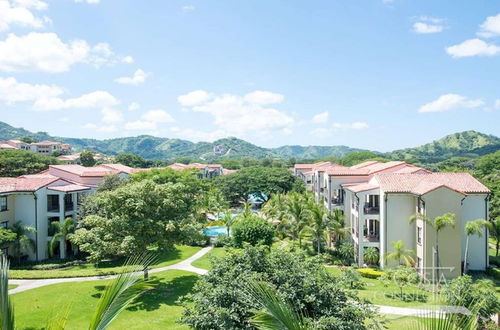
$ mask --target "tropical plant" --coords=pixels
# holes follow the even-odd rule
[[[482,219],[478,219],[476,220],[467,222],[465,226],[466,242],[464,257],[464,274],[468,273],[467,272],[468,266],[467,262],[468,258],[469,246],[469,242],[470,236],[475,235],[479,237],[481,237],[482,230],[486,227],[487,227],[488,223],[486,220]]]
[[[15,241],[17,237],[16,232],[15,234],[12,230],[5,228],[0,228],[0,246],[5,246],[3,245],[9,244]]]
[[[247,292],[258,305],[260,310],[256,311],[249,321],[253,325],[258,329],[263,330],[271,330],[275,329],[290,330],[306,330],[310,329],[307,325],[305,318],[289,301],[285,301],[271,284],[267,282],[261,282],[252,280],[247,285]]]
[[[5,254],[0,254],[0,328],[3,330],[14,330],[15,328],[14,309],[8,293],[8,279],[9,263],[8,258]]]
[[[367,247],[369,248],[365,248],[364,251],[363,257],[365,262],[369,265],[373,265],[377,264],[380,258],[379,250],[377,248],[371,247]]]
[[[289,221],[290,234],[294,243],[297,239],[299,242],[299,248],[302,248],[302,233],[306,230],[310,220],[310,211],[303,195],[295,193],[290,194],[287,200],[287,217]]]
[[[348,236],[350,231],[350,228],[345,226],[345,215],[344,215],[342,210],[338,209],[334,209],[334,210],[328,213],[328,216],[331,220],[330,228],[329,228],[334,237],[335,243],[339,242]]]
[[[410,249],[405,249],[404,241],[400,240],[391,243],[393,247],[393,251],[386,254],[385,258],[387,261],[391,261],[391,260],[395,261],[399,264],[397,265],[402,265],[404,261],[405,265],[409,266],[414,263],[414,258],[411,256],[415,255],[415,251]]]
[[[246,220],[250,219],[253,215],[251,208],[251,203],[247,201],[246,201],[244,202],[243,203],[243,212],[240,213],[239,216],[241,219],[242,220]]]
[[[229,209],[225,211],[221,219],[221,220],[225,227],[226,225],[227,232],[227,236],[230,237],[230,230],[232,226],[233,225],[237,222],[238,218],[232,214],[231,209],[230,211]]]
[[[487,225],[489,230],[490,236],[494,238],[495,239],[495,243],[496,257],[500,256],[499,255],[500,245],[500,217],[498,217],[498,218],[490,220],[488,225]]]
[[[404,300],[403,288],[409,286],[407,285],[418,283],[420,279],[419,275],[414,268],[402,266],[398,266],[397,268],[387,269],[381,277],[381,279],[386,286],[392,283],[396,285],[400,290],[400,298]]]
[[[364,283],[361,279],[361,275],[358,271],[358,270],[351,268],[346,268],[341,271],[340,280],[341,282],[346,284],[350,289],[359,289],[363,287]]]
[[[289,231],[288,220],[286,216],[287,214],[286,202],[287,196],[283,194],[276,194],[271,197],[269,201],[265,203],[264,207],[262,208],[262,212],[274,225],[276,230],[276,234],[282,239],[287,236]]]
[[[75,228],[75,223],[73,218],[69,217],[61,222],[52,222],[51,224],[54,228],[54,234],[49,242],[49,254],[52,258],[54,255],[56,246],[62,242],[68,242],[72,248],[72,244],[68,240],[69,236],[74,232]]]
[[[355,251],[354,246],[352,242],[346,241],[342,241],[339,245],[337,251],[341,258],[344,265],[351,265],[354,261]]]
[[[436,264],[436,271],[437,275],[436,278],[439,282],[440,253],[439,255],[439,235],[440,231],[447,227],[451,227],[454,228],[456,224],[456,218],[455,214],[449,212],[437,217],[432,219],[422,214],[418,213],[410,217],[410,224],[420,219],[425,223],[433,227],[436,232],[435,237]]]
[[[254,246],[261,244],[271,246],[273,241],[274,235],[274,229],[272,225],[266,220],[254,215],[247,219],[242,219],[238,221],[238,223],[233,226],[233,233],[232,240],[235,246],[240,248],[243,247],[244,243],[247,243]]]
[[[13,243],[12,248],[13,246],[13,253],[16,258],[18,263],[20,263],[21,258],[23,254],[28,253],[35,250],[36,246],[34,240],[29,237],[29,233],[35,233],[36,231],[34,227],[24,225],[20,220],[12,226],[11,230],[16,234],[16,238]]]
[[[312,232],[316,239],[317,243],[317,254],[319,255],[321,252],[321,241],[324,236],[325,232],[327,232],[330,227],[332,222],[330,217],[328,217],[328,213],[325,208],[322,204],[311,203],[309,207],[310,211],[311,222],[310,227]]]

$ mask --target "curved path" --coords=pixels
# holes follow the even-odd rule
[[[9,294],[13,294],[37,288],[49,285],[70,282],[77,282],[103,280],[110,279],[116,277],[116,275],[110,275],[106,276],[97,276],[81,277],[65,278],[43,279],[21,280],[9,280],[9,284],[19,285],[16,288],[9,290]],[[205,247],[190,257],[178,263],[163,267],[151,269],[149,270],[149,274],[157,273],[168,270],[180,270],[192,272],[202,275],[206,274],[209,271],[192,266],[191,263],[200,258],[214,248],[210,245],[209,247]]]

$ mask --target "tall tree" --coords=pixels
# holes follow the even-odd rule
[[[464,275],[465,273],[466,275],[468,266],[467,265],[468,256],[469,248],[469,242],[470,236],[475,235],[480,237],[482,235],[481,233],[483,229],[487,227],[488,222],[486,220],[482,219],[478,219],[476,220],[467,222],[465,226],[466,242],[465,252],[464,257]]]
[[[432,219],[422,214],[416,214],[410,217],[410,223],[416,222],[418,218],[435,229],[435,239],[436,261],[436,270],[437,276],[436,278],[439,282],[440,253],[439,255],[439,233],[444,229],[448,227],[454,228],[456,224],[456,218],[455,214],[449,212],[437,217]]]
[[[330,230],[333,235],[336,242],[338,242],[343,239],[349,234],[350,228],[345,226],[345,216],[342,211],[343,210],[338,209],[334,209],[334,210],[328,213],[328,216],[331,220]]]
[[[293,193],[288,196],[287,202],[287,216],[289,220],[290,229],[291,237],[294,242],[298,239],[299,243],[299,248],[302,248],[302,235],[304,231],[307,227],[309,223],[311,214],[304,194]]]
[[[88,150],[87,150],[80,153],[80,161],[83,166],[87,167],[91,167],[95,165],[96,163],[96,161],[94,157],[94,153],[92,151]]]
[[[310,213],[311,217],[311,230],[315,237],[317,241],[317,254],[319,255],[321,252],[321,241],[324,236],[326,231],[330,228],[332,220],[328,216],[328,212],[322,204],[318,204],[313,202],[313,203],[309,204]]]
[[[54,157],[43,155],[34,152],[23,150],[0,150],[0,177],[15,177],[28,174],[34,174],[47,169],[49,165],[58,164],[58,160]]]
[[[62,242],[68,242],[68,236],[74,232],[75,228],[75,223],[73,218],[69,217],[61,222],[54,222],[50,225],[52,225],[56,228],[54,228],[55,233],[52,238],[49,242],[49,254],[52,258],[55,253],[55,247]],[[72,246],[70,241],[69,243],[71,247]]]

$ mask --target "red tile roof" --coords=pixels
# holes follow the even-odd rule
[[[378,189],[379,187],[378,185],[371,183],[359,183],[361,184],[349,185],[344,185],[342,186],[349,190],[356,193],[359,192],[367,191],[375,189]]]
[[[110,168],[98,167],[86,167],[79,165],[49,165],[49,173],[51,169],[55,169],[63,171],[83,177],[100,177],[117,173],[117,171]]]
[[[0,178],[0,193],[19,192],[33,192],[38,190],[60,179],[56,177],[21,177],[17,178]]]
[[[90,188],[88,187],[76,184],[68,184],[70,185],[57,186],[49,187],[48,189],[55,191],[64,192],[74,192],[79,191],[90,190]]]
[[[380,163],[377,161],[365,161],[367,162],[362,162],[362,163],[351,166],[351,168],[355,169],[359,169],[373,164]]]
[[[392,173],[388,174],[377,174],[374,178],[384,192],[403,193],[411,193],[419,195],[425,194],[440,187],[445,187],[463,194],[482,193],[488,193],[491,191],[471,175],[467,173],[441,173],[413,174]]]
[[[133,168],[125,165],[119,164],[103,164],[96,167],[98,168],[100,167],[105,169],[108,170],[112,170],[118,173],[123,173],[130,174],[138,172],[138,169]]]

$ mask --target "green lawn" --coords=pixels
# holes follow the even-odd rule
[[[223,257],[227,254],[225,248],[221,247],[216,247],[199,259],[193,262],[192,265],[199,268],[210,270],[212,269],[211,259],[214,257]]]
[[[108,281],[92,281],[57,284],[31,290],[12,295],[16,319],[16,328],[23,329],[41,329],[46,325],[48,320],[69,311],[66,329],[84,329],[88,327],[88,323],[100,295]],[[150,277],[154,288],[144,294],[124,311],[120,315],[112,324],[111,329],[187,329],[189,327],[176,323],[184,309],[176,302],[178,298],[190,292],[197,279],[197,274],[188,272],[172,270],[155,274]]]
[[[9,272],[10,278],[17,279],[31,279],[54,278],[80,277],[102,275],[109,275],[119,273],[122,269],[123,259],[113,261],[107,261],[100,263],[97,268],[92,264],[89,263],[81,265],[52,270],[40,270],[32,269],[33,265],[21,267],[13,267]],[[152,265],[152,268],[159,268],[177,263],[193,255],[201,249],[200,247],[184,246],[176,246],[175,250],[162,253],[157,258],[158,261]]]
[[[396,285],[392,284],[384,286],[382,281],[376,279],[362,278],[362,280],[366,285],[365,287],[356,291],[359,297],[367,300],[371,303],[377,305],[382,305],[398,307],[408,307],[443,304],[442,300],[438,297],[433,297],[432,293],[421,289],[416,286],[412,285],[404,288],[403,293],[408,293],[422,295],[426,297],[426,301],[412,301],[406,302],[396,298],[387,297],[386,294],[399,293],[399,289]],[[339,268],[333,267],[328,267],[327,270],[334,275],[340,275],[341,271]]]
[[[413,317],[396,315],[384,315],[384,318],[386,322],[385,325],[387,329],[399,330],[411,327],[415,327],[417,324],[419,325],[423,324],[423,321],[417,317]]]

